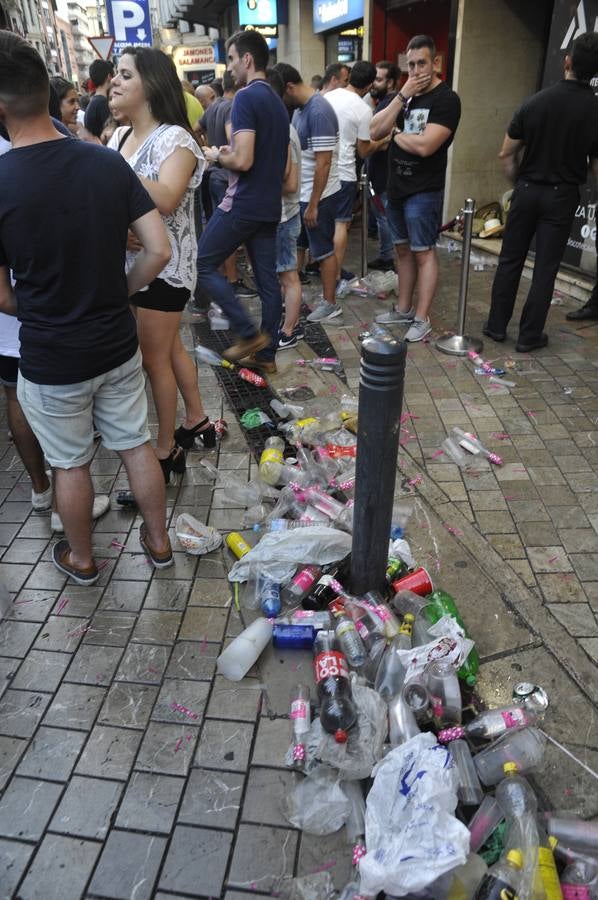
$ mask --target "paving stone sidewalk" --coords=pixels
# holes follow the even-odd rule
[[[324,838],[301,834],[282,815],[282,801],[298,777],[283,767],[289,737],[288,705],[291,688],[299,679],[313,685],[309,654],[266,651],[258,667],[237,685],[215,675],[215,658],[255,613],[234,608],[225,575],[231,558],[222,549],[197,560],[177,550],[175,569],[153,572],[140,550],[135,513],[115,508],[95,525],[94,549],[103,566],[99,586],[73,587],[51,566],[49,516],[30,510],[30,487],[3,424],[0,434],[0,578],[14,595],[14,607],[0,631],[0,898],[52,900],[209,897],[239,898],[280,893],[291,876],[326,869],[339,889],[350,878],[350,850],[343,833]],[[508,700],[515,682],[527,678],[543,684],[552,699],[545,730],[594,770],[598,769],[598,734],[595,726],[598,579],[596,463],[593,441],[598,441],[595,355],[598,329],[565,327],[562,306],[551,313],[549,350],[518,360],[509,376],[519,387],[504,393],[473,375],[469,363],[440,356],[430,343],[409,347],[404,431],[396,496],[414,508],[408,534],[416,558],[428,566],[436,582],[456,595],[482,656],[479,693],[491,705]],[[200,465],[201,454],[190,454],[184,482],[168,490],[171,534],[176,516],[185,510],[225,531],[238,528],[243,510],[230,508]],[[552,745],[536,781],[543,802],[559,809],[598,815],[595,781]],[[210,369],[200,366],[200,383],[209,413],[229,420],[229,434],[218,451],[203,454],[220,468],[249,476],[255,471],[244,437]],[[479,466],[467,476],[436,453],[452,424],[474,430],[506,458],[501,470]],[[359,332],[383,303],[351,297],[344,300],[344,324],[327,330],[345,365],[350,390],[358,388]],[[443,254],[440,296],[433,323],[438,331],[454,322],[459,260]],[[99,445],[91,467],[96,490],[113,494],[126,484],[118,458]],[[479,334],[492,274],[487,272],[471,273],[471,329]],[[279,355],[280,373],[272,382],[274,387],[297,381],[295,357],[312,354],[303,346]],[[321,397],[337,397],[346,389],[334,376],[301,371]],[[511,343],[485,354],[500,360],[514,352]]]

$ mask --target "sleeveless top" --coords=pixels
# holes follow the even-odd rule
[[[170,260],[158,277],[174,287],[183,288],[192,291],[195,285],[196,273],[197,242],[195,232],[194,193],[201,181],[205,165],[205,159],[199,146],[190,133],[180,126],[163,124],[157,127],[127,161],[138,175],[157,181],[162,163],[176,150],[181,147],[189,149],[198,160],[182,200],[172,214],[162,217],[168,234],[172,254]],[[116,129],[108,145],[110,149],[118,150],[127,129],[126,125]],[[136,256],[136,252],[127,251],[127,270],[131,267]]]

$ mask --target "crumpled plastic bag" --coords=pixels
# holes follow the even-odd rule
[[[283,802],[283,813],[292,825],[310,834],[323,835],[335,833],[345,824],[351,813],[352,805],[341,787],[338,773],[326,766],[318,766],[288,794]]]
[[[399,538],[389,542],[389,557],[401,559],[410,568],[414,568],[416,565],[416,561],[412,554],[409,543],[405,539]]]
[[[458,772],[448,748],[438,744],[432,734],[423,732],[390,752],[374,769],[374,782],[367,798],[366,809],[366,854],[359,863],[362,894],[374,896],[380,891],[399,897],[423,890],[445,872],[464,863],[468,857],[470,837],[468,829],[453,815],[457,804]]]
[[[464,636],[464,632],[453,617],[449,615],[445,615],[432,626],[428,627],[427,632],[435,638],[428,643],[406,650],[397,650],[397,654],[406,671],[405,682],[421,674],[430,663],[436,660],[452,663],[456,670],[463,665],[474,645],[474,641]]]
[[[259,568],[260,572],[278,583],[282,583],[289,580],[299,564],[316,564],[323,565],[345,558],[351,550],[352,536],[329,526],[314,525],[302,528],[279,532],[266,533],[255,547],[233,565],[228,575],[228,581],[247,581],[252,570]]]
[[[305,771],[308,775],[317,770],[321,763],[331,766],[338,770],[343,781],[353,781],[369,778],[373,767],[382,758],[384,741],[387,733],[387,706],[377,692],[354,680],[352,680],[352,697],[357,710],[357,723],[348,733],[348,741],[344,744],[338,744],[332,735],[325,732],[318,717],[314,719],[305,740],[306,750]],[[285,765],[293,767],[292,744],[285,758]]]
[[[285,900],[334,900],[336,893],[330,872],[320,872],[293,879],[289,884],[284,886],[281,895]]]
[[[214,527],[206,525],[186,512],[177,517],[175,528],[177,539],[185,551],[191,555],[202,555],[217,549],[223,542],[222,535]]]

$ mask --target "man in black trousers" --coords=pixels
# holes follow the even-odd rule
[[[546,346],[549,338],[543,331],[552,298],[554,284],[579,200],[579,185],[586,181],[589,160],[598,168],[598,101],[589,82],[598,71],[598,33],[585,33],[576,39],[564,62],[564,79],[557,84],[541,91],[526,100],[513,117],[499,155],[506,177],[515,185],[498,266],[493,285],[490,313],[482,332],[499,343],[505,340],[507,327],[512,315],[520,279],[531,241],[535,234],[535,262],[531,286],[520,319],[519,334],[515,349],[519,352],[529,352]]]

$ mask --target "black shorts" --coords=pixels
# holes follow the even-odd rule
[[[15,357],[0,355],[0,383],[6,386],[12,387],[16,387],[17,383],[19,367],[19,359]]]
[[[190,296],[190,292],[185,288],[174,287],[160,278],[156,278],[145,290],[138,292],[130,298],[130,303],[141,308],[167,312],[182,312]]]

